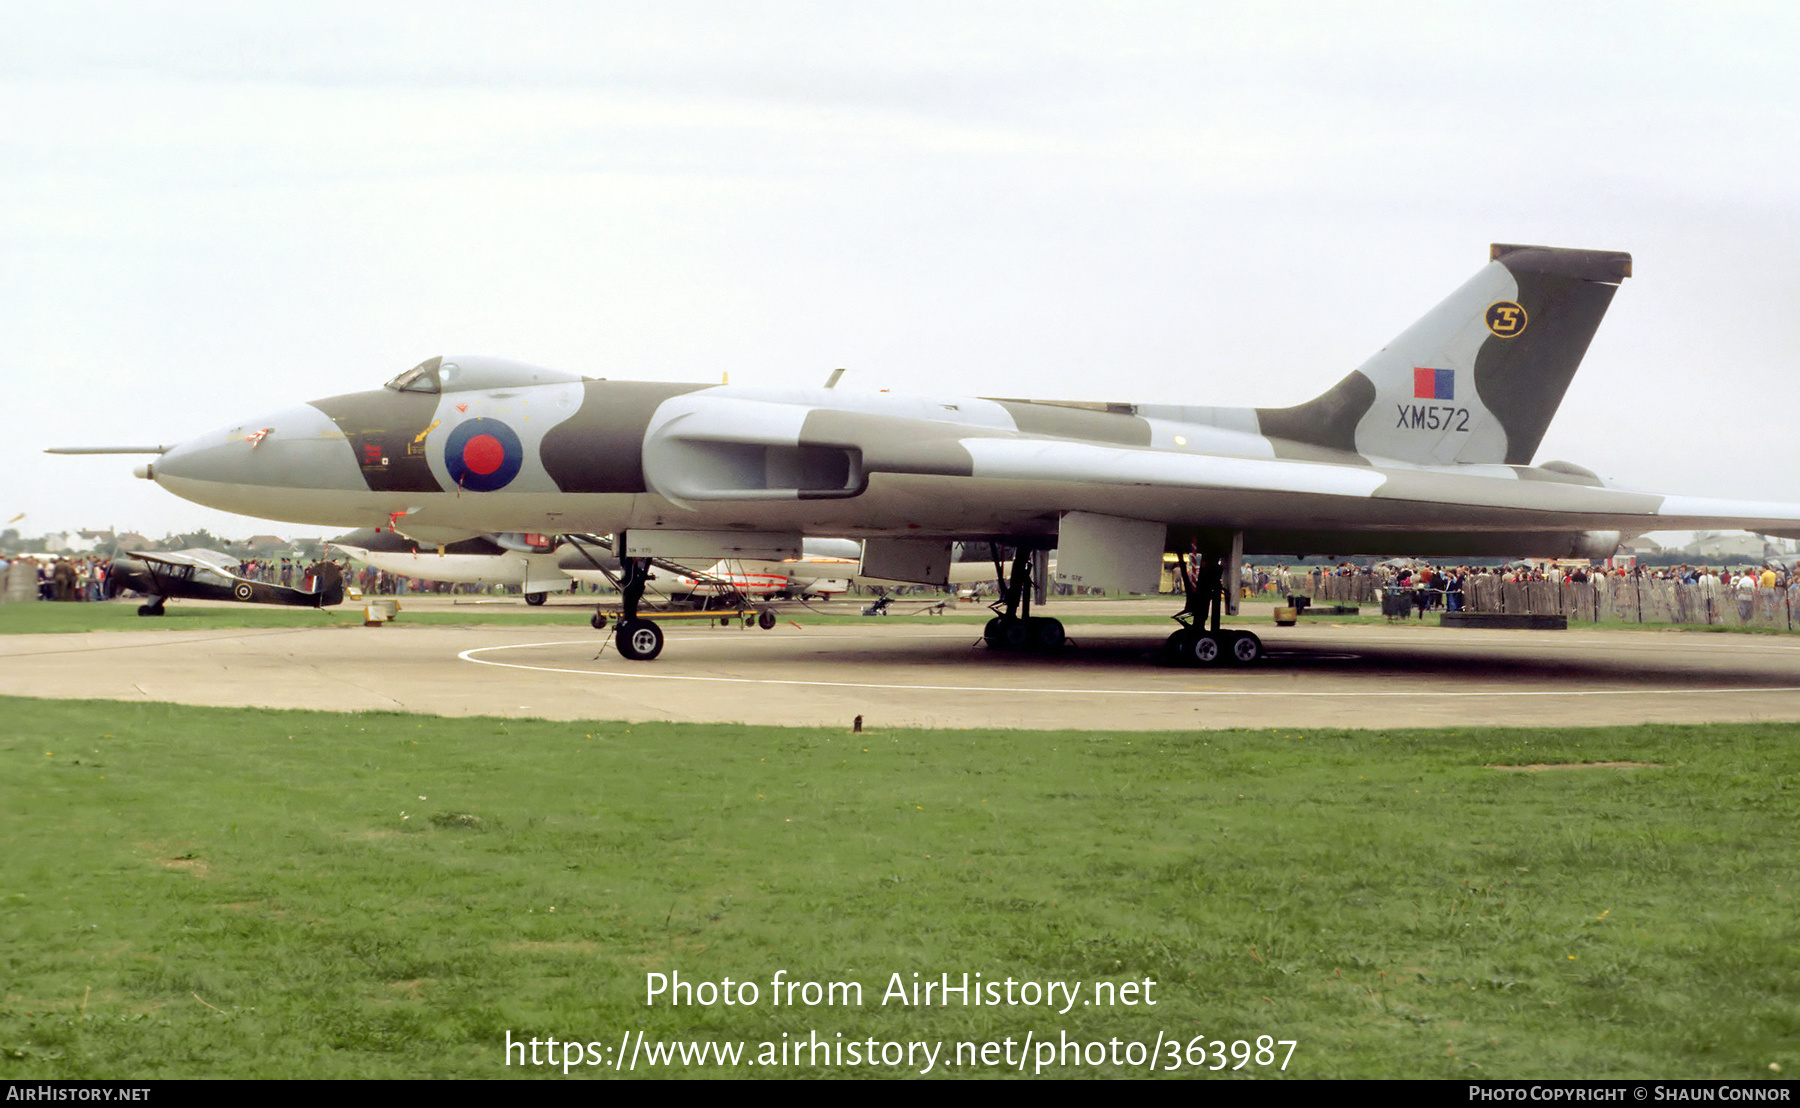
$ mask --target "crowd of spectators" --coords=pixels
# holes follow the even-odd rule
[[[98,601],[105,598],[105,588],[109,559],[98,555],[74,556],[20,554],[11,556],[0,555],[0,591],[22,592],[44,601]],[[26,582],[22,587],[14,574],[23,574]]]
[[[1740,623],[1749,621],[1760,590],[1784,590],[1800,584],[1800,563],[1783,567],[1686,565],[1620,568],[1549,562],[1498,566],[1435,566],[1420,562],[1393,561],[1370,564],[1345,562],[1327,566],[1245,565],[1242,578],[1242,597],[1255,599],[1305,595],[1313,598],[1371,602],[1392,595],[1405,596],[1420,615],[1440,608],[1454,613],[1471,605],[1471,583],[1510,584],[1588,585],[1598,592],[1621,581],[1689,586],[1709,623],[1736,607]],[[10,581],[12,596],[29,595],[49,601],[96,601],[106,599],[109,559],[100,555],[22,555],[0,556],[0,589]],[[491,592],[496,586],[425,581],[365,566],[343,565],[346,584],[360,589],[365,595],[480,594]],[[239,569],[245,578],[306,590],[313,588],[321,562],[282,557],[246,560]],[[12,573],[15,569],[27,575],[24,587]]]
[[[1739,623],[1751,622],[1761,590],[1785,590],[1800,584],[1800,563],[1778,567],[1765,564],[1734,567],[1698,565],[1608,567],[1580,564],[1522,563],[1493,567],[1463,566],[1437,567],[1422,563],[1398,562],[1355,564],[1344,562],[1330,567],[1246,566],[1242,577],[1244,597],[1303,595],[1336,599],[1373,600],[1402,595],[1419,614],[1438,608],[1453,612],[1469,607],[1472,580],[1487,585],[1589,586],[1596,594],[1621,582],[1688,586],[1698,601],[1698,613],[1707,622],[1719,622],[1735,603]],[[1393,615],[1397,607],[1384,603],[1384,610]]]
[[[505,586],[482,584],[441,582],[406,576],[364,565],[357,565],[338,557],[332,559],[343,569],[345,586],[358,589],[366,596],[446,595],[485,595]],[[309,590],[313,587],[319,563],[306,563],[296,559],[274,558],[245,561],[240,568],[241,575],[250,579]]]
[[[46,601],[97,601],[109,599],[107,577],[111,558],[99,555],[0,554],[0,594],[12,599],[33,598]],[[487,594],[505,586],[440,582],[411,578],[334,558],[344,571],[345,585],[360,588],[365,595],[394,596],[429,594]],[[248,559],[238,566],[239,575],[247,579],[309,591],[315,588],[322,562],[290,557]]]

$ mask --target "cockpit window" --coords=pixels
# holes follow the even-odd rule
[[[388,381],[385,387],[402,392],[439,393],[442,388],[440,373],[442,358],[438,357],[428,360]]]
[[[433,394],[524,387],[547,384],[580,382],[584,379],[580,375],[484,356],[461,356],[455,363],[440,356],[424,362],[387,382],[386,387],[395,391]]]

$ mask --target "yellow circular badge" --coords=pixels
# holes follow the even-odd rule
[[[1487,310],[1485,320],[1487,327],[1496,337],[1507,338],[1515,337],[1525,331],[1528,321],[1527,313],[1520,304],[1510,301],[1502,301],[1492,304]]]

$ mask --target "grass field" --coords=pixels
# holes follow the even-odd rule
[[[1103,733],[991,731],[832,731],[207,709],[163,705],[0,699],[0,920],[0,1077],[506,1077],[504,1037],[594,1041],[610,1066],[621,1035],[688,1041],[864,1040],[1153,1042],[1298,1040],[1286,1073],[1301,1077],[1767,1076],[1800,1063],[1800,932],[1794,900],[1800,725],[1645,727],[1584,731]],[[891,974],[1068,983],[1090,999],[1094,982],[1151,982],[1152,1005],[921,1007],[881,1004]],[[759,982],[757,1005],[645,1006],[647,973],[678,974],[685,980]],[[907,1074],[924,1064],[656,1067],[634,1076]],[[773,1007],[769,983],[779,970],[792,980],[861,983],[862,1005]],[[1486,765],[1613,761],[1660,766],[1507,772]],[[946,1052],[933,1076],[1009,1073],[1005,1066],[949,1065]],[[1143,1074],[1110,1060],[1045,1075]]]

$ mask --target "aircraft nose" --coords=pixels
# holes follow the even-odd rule
[[[289,487],[332,487],[341,478],[357,476],[357,468],[345,437],[329,417],[310,405],[301,405],[183,441],[151,465],[156,479],[170,478]]]
[[[175,446],[147,466],[139,467],[139,475],[154,480],[173,493],[202,504],[244,514],[272,517],[266,508],[278,490],[367,491],[367,487],[344,434],[328,416],[310,405],[302,405],[198,436]]]

